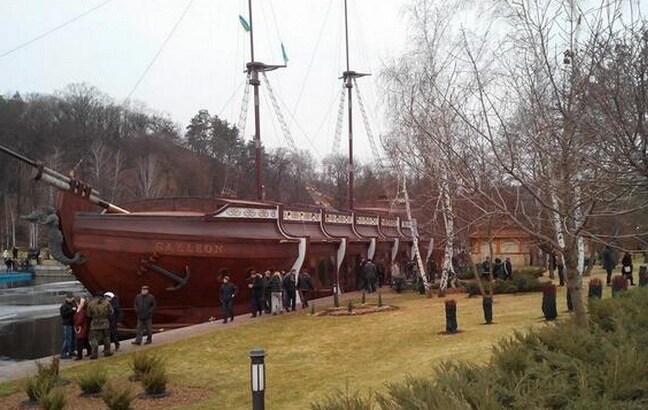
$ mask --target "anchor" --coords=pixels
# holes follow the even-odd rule
[[[174,291],[179,289],[185,286],[190,278],[191,272],[189,266],[185,266],[185,275],[186,276],[182,277],[163,268],[157,264],[157,260],[159,259],[159,255],[155,253],[147,259],[140,260],[140,266],[139,273],[140,275],[147,272],[151,270],[177,283],[175,286],[171,286],[166,288],[167,291]]]

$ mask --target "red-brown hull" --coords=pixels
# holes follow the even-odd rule
[[[212,199],[208,202],[184,203],[176,199],[171,203],[160,200],[148,207],[139,203],[139,212],[128,214],[102,214],[86,212],[92,207],[80,197],[66,192],[60,192],[58,207],[67,253],[81,252],[87,259],[87,263],[72,266],[73,273],[91,293],[111,291],[118,295],[125,312],[124,325],[132,328],[137,324],[131,302],[145,283],[159,302],[153,321],[160,327],[181,326],[205,321],[212,317],[221,318],[219,294],[223,276],[227,275],[239,289],[234,301],[234,310],[237,315],[249,311],[251,294],[248,285],[249,271],[286,270],[293,268],[310,272],[315,289],[311,296],[330,295],[336,282],[343,291],[355,290],[360,282],[359,274],[361,262],[373,253],[373,258],[389,267],[395,250],[395,239],[382,235],[377,225],[378,217],[364,218],[365,225],[356,230],[349,214],[325,215],[324,211],[300,208],[285,209],[279,204]],[[402,241],[399,248],[407,246],[407,238],[401,235]],[[198,212],[190,211],[198,205]],[[215,209],[210,214],[206,209]]]

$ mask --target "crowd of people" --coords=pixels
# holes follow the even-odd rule
[[[59,310],[63,329],[63,341],[60,359],[67,359],[82,360],[84,348],[86,352],[85,358],[97,359],[99,354],[99,345],[103,345],[103,356],[112,356],[112,343],[116,352],[120,349],[117,327],[123,317],[123,312],[120,305],[118,296],[109,291],[99,293],[89,300],[85,296],[77,297],[69,292]],[[134,308],[138,319],[136,339],[131,343],[140,345],[145,333],[147,337],[146,344],[152,343],[152,317],[156,307],[155,298],[148,291],[148,286],[143,286],[140,293],[135,297]]]
[[[616,267],[618,258],[614,250],[607,244],[601,254],[601,263],[603,268],[606,272],[606,284],[610,286],[612,274]],[[630,286],[635,286],[633,278],[633,264],[632,255],[626,251],[621,259],[621,266],[620,273],[627,282],[630,282]]]
[[[309,272],[303,271],[298,274],[294,268],[288,272],[267,270],[264,274],[251,270],[246,284],[251,289],[251,317],[261,316],[263,313],[277,315],[287,311],[295,311],[298,294],[302,309],[308,307],[308,302],[314,287]],[[222,308],[222,319],[224,324],[234,320],[233,301],[238,291],[237,286],[230,282],[229,276],[223,276],[219,294]]]
[[[511,261],[507,256],[503,262],[500,258],[495,258],[491,267],[490,257],[487,256],[481,265],[481,270],[482,278],[486,279],[490,277],[491,271],[494,279],[507,280],[512,279],[513,269]]]
[[[12,247],[11,254],[8,248],[2,252],[2,256],[6,269],[7,274],[9,271],[24,272],[28,271],[32,266],[30,261],[34,260],[38,266],[41,262],[41,252],[39,248],[32,248],[28,250],[26,258],[19,258],[19,250],[16,246]]]

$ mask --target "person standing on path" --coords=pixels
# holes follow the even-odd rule
[[[612,250],[609,245],[606,245],[601,255],[603,269],[606,271],[606,284],[609,286],[611,283],[611,279],[612,273],[616,265],[614,254]]]
[[[74,324],[74,333],[76,344],[77,354],[75,360],[81,360],[83,357],[83,350],[85,347],[87,356],[91,356],[91,348],[88,339],[88,330],[87,301],[85,297],[81,297],[79,300],[78,306],[73,318]]]
[[[114,313],[112,307],[106,298],[102,294],[98,294],[88,305],[87,314],[91,318],[89,335],[91,348],[91,359],[98,359],[98,350],[99,340],[103,341],[104,348],[103,352],[105,357],[112,356],[110,338],[110,319]]]
[[[298,280],[298,284],[300,299],[301,299],[302,309],[308,307],[308,301],[310,296],[310,292],[314,289],[310,275],[307,271],[302,271],[299,275]]]
[[[145,285],[141,287],[141,292],[134,298],[134,309],[137,316],[137,330],[136,337],[132,344],[141,345],[144,332],[146,332],[147,338],[145,344],[149,344],[152,343],[152,317],[156,308],[156,301],[154,296],[149,293],[149,287]]]
[[[633,281],[633,270],[632,257],[630,253],[626,251],[621,261],[622,265],[622,274],[626,281],[630,281],[631,286],[635,286],[634,282]]]
[[[264,309],[264,304],[263,300],[264,294],[264,281],[263,277],[260,273],[254,272],[251,279],[251,283],[248,285],[252,292],[251,299],[251,303],[252,313],[251,317],[262,316]]]
[[[238,290],[237,286],[231,283],[230,283],[228,275],[223,278],[223,283],[220,288],[220,300],[222,307],[223,322],[224,324],[228,322],[228,318],[232,321],[234,320],[233,305],[233,299],[235,295]]]
[[[61,359],[70,359],[74,357],[75,344],[74,335],[74,316],[76,311],[76,307],[74,301],[74,296],[72,293],[68,293],[64,302],[60,307],[59,312],[62,320],[63,334],[63,341],[61,355]]]
[[[282,304],[282,286],[281,275],[279,271],[275,271],[273,275],[270,279],[268,283],[268,288],[270,292],[271,296],[271,309],[272,315],[277,315],[278,313],[283,311]]]
[[[376,291],[375,284],[377,273],[377,268],[371,259],[368,259],[364,265],[362,269],[363,275],[365,282],[365,289],[368,293],[372,293]]]
[[[110,320],[110,337],[111,343],[115,343],[115,351],[118,351],[120,347],[120,342],[119,342],[117,329],[118,323],[120,323],[123,317],[123,312],[120,307],[119,300],[118,296],[111,292],[106,292],[104,295],[108,300],[112,307],[114,312]]]
[[[297,287],[295,269],[292,269],[289,273],[285,275],[282,282],[285,294],[286,304],[286,310],[288,311],[290,310],[295,311],[296,307],[296,293]]]

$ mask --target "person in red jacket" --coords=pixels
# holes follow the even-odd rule
[[[73,318],[75,339],[76,339],[77,353],[75,360],[81,360],[83,356],[82,355],[83,349],[86,348],[86,355],[90,356],[91,350],[88,340],[88,323],[86,298],[81,297],[78,304],[76,311]]]

